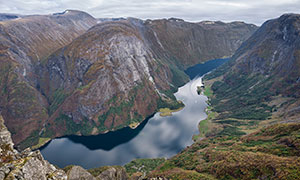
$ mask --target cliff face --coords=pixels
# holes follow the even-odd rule
[[[45,68],[44,79],[47,81],[40,84],[46,84],[41,89],[51,101],[50,110],[53,114],[49,121],[51,132],[55,133],[59,136],[66,134],[71,134],[75,133],[88,135],[110,130],[134,123],[138,123],[153,113],[157,109],[159,101],[163,101],[162,98],[169,98],[165,95],[159,93],[164,90],[170,90],[171,75],[167,65],[154,58],[152,53],[148,46],[143,42],[142,38],[135,28],[127,20],[114,23],[109,22],[97,25],[65,47],[48,58]],[[78,127],[82,123],[87,128]],[[58,102],[60,98],[64,98],[64,100]],[[57,123],[61,124],[57,130]]]
[[[212,22],[190,23],[176,19],[148,21],[131,18],[104,22],[96,25],[97,20],[85,13],[77,11],[64,11],[66,12],[43,16],[26,16],[0,22],[0,41],[1,61],[0,78],[1,94],[0,105],[5,122],[12,135],[14,141],[21,149],[38,143],[40,137],[49,138],[71,134],[85,135],[96,134],[130,125],[135,126],[161,107],[175,108],[180,106],[173,95],[177,88],[189,79],[182,70],[191,65],[211,59],[231,55],[242,42],[256,30],[256,26],[238,22],[230,23]]]
[[[42,71],[41,91],[50,101],[50,116],[45,133],[41,136],[52,137],[70,134],[82,134],[87,135],[100,133],[109,130],[114,130],[129,125],[137,124],[156,111],[160,107],[167,106],[174,108],[179,106],[172,94],[177,87],[187,81],[186,75],[180,70],[185,65],[189,65],[212,58],[228,55],[254,30],[255,26],[241,23],[241,27],[236,27],[235,23],[227,24],[218,22],[217,25],[201,23],[195,24],[173,20],[146,21],[130,18],[126,20],[111,21],[98,24],[68,45],[51,55],[45,62],[45,67]],[[223,39],[217,41],[217,38],[208,40],[215,33],[225,33],[231,29],[237,32],[239,28],[244,30],[232,37],[231,33]],[[204,43],[212,48],[210,52],[206,49]],[[192,56],[183,58],[185,53]],[[160,24],[165,24],[170,27],[161,26]],[[224,46],[222,50],[217,49]],[[204,58],[197,59],[196,56]],[[201,42],[201,38],[206,39]]]
[[[144,23],[150,30],[147,35],[151,41],[152,49],[154,48],[155,54],[163,55],[182,65],[186,68],[192,65],[198,64],[200,62],[204,62],[208,60],[231,56],[247,38],[248,39],[257,28],[257,26],[240,22],[224,23],[219,21],[215,22],[211,21],[206,21],[198,23],[189,23],[179,19],[172,18],[167,20],[149,20]]]
[[[43,126],[45,121],[48,117],[47,107],[48,105],[47,100],[39,91],[40,86],[36,83],[39,78],[36,73],[45,58],[58,49],[69,43],[75,38],[84,33],[90,27],[96,23],[96,19],[85,13],[77,11],[67,11],[63,14],[58,15],[34,16],[27,16],[7,21],[0,21],[0,70],[0,85],[1,89],[0,96],[0,108],[6,124],[8,128],[12,133],[13,139],[16,144],[23,142],[23,148],[29,145],[31,140],[25,140],[29,137],[37,137]]]

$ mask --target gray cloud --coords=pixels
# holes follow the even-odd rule
[[[66,9],[76,9],[88,12],[95,17],[135,17],[145,19],[150,19],[176,17],[184,19],[188,21],[216,20],[229,21],[244,21],[250,23],[254,23],[259,25],[265,21],[265,20],[277,17],[285,13],[300,13],[300,0],[283,0],[279,1],[269,0],[253,0],[249,1],[241,0],[163,0],[100,0],[19,0],[0,0],[0,12],[5,13],[32,14],[47,14],[55,12],[60,12]]]

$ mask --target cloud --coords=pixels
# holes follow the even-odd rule
[[[286,13],[300,13],[300,0],[284,0],[280,1],[268,0],[254,0],[250,1],[234,0],[128,0],[124,1],[120,0],[51,0],[8,0],[0,0],[0,12],[5,13],[34,14],[47,14],[55,12],[60,12],[66,9],[76,9],[85,11],[98,18],[103,17],[135,17],[145,19],[163,18],[176,17],[191,21],[213,20],[232,21],[238,20],[250,23],[254,23],[259,25],[268,19],[274,18]]]

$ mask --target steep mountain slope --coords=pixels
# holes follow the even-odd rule
[[[277,19],[268,21],[248,40],[242,45],[229,63],[218,71],[206,77],[209,79],[224,74],[222,81],[215,82],[212,87],[217,96],[213,101],[217,110],[223,110],[227,111],[230,105],[230,111],[236,113],[231,113],[230,117],[240,118],[247,115],[247,119],[265,119],[269,117],[272,111],[277,111],[277,113],[272,113],[285,117],[279,117],[288,120],[299,121],[299,115],[300,79],[300,59],[299,52],[300,48],[299,44],[300,38],[300,16],[296,14],[286,14]],[[223,99],[228,99],[228,101],[219,101],[221,97]]]
[[[229,23],[213,22],[191,23],[176,19],[148,21],[131,18],[104,22],[96,25],[98,20],[83,12],[68,10],[62,13],[47,15],[20,16],[14,19],[0,21],[0,89],[0,108],[6,124],[11,133],[14,141],[20,149],[39,143],[39,137],[50,138],[70,134],[87,135],[100,133],[130,125],[135,126],[161,107],[177,108],[183,105],[176,101],[173,92],[189,79],[183,72],[185,67],[214,58],[232,55],[235,49],[256,30],[256,26],[239,22]]]
[[[172,60],[186,68],[192,65],[198,64],[198,63],[213,59],[231,56],[237,49],[257,28],[257,26],[240,22],[225,23],[218,21],[215,22],[211,21],[206,21],[198,23],[189,23],[179,19],[171,18],[172,19],[155,20],[151,21],[151,20],[145,21],[145,26],[152,30],[148,32],[148,36],[152,41],[151,46],[154,50],[156,54],[162,54]]]
[[[200,132],[194,144],[166,162],[148,177],[163,177],[175,179],[190,179],[194,178],[213,179],[300,179],[299,168],[300,158],[299,150],[300,134],[299,103],[300,83],[299,79],[300,71],[299,65],[300,15],[296,14],[286,14],[278,18],[267,21],[238,49],[231,60],[205,77],[206,92],[213,91],[209,101],[211,105],[208,109],[208,118],[200,123],[199,128]]]
[[[44,81],[45,86],[41,86],[43,91],[48,97],[52,97],[50,113],[54,113],[51,118],[48,127],[58,136],[69,134],[96,134],[103,131],[110,130],[134,123],[138,123],[154,112],[159,106],[160,101],[167,101],[162,99],[168,97],[161,94],[158,90],[165,91],[170,90],[171,74],[166,64],[163,64],[154,58],[152,53],[148,46],[142,41],[142,37],[128,21],[123,21],[115,23],[103,23],[93,27],[86,33],[75,40],[69,45],[49,57],[47,61],[44,79],[50,83]],[[62,98],[62,96],[65,100],[60,107],[57,98]],[[169,100],[176,102],[174,98]],[[82,127],[79,122],[85,126],[86,127]],[[56,129],[58,124],[60,129]]]
[[[70,134],[87,135],[113,130],[130,125],[136,125],[152,114],[160,107],[177,108],[181,105],[172,94],[178,87],[188,80],[183,71],[183,67],[196,63],[196,61],[196,56],[203,57],[199,50],[206,44],[212,48],[212,52],[203,59],[197,59],[200,62],[214,57],[230,55],[235,47],[239,44],[256,29],[253,25],[241,24],[243,25],[222,24],[214,28],[209,24],[207,28],[203,23],[196,24],[172,20],[143,21],[138,19],[130,18],[126,20],[111,21],[98,24],[68,45],[51,55],[45,62],[40,74],[41,78],[39,82],[42,94],[48,97],[50,105],[49,111],[51,116],[47,122],[45,131],[41,136],[49,138]],[[221,42],[214,39],[210,41],[208,39],[201,42],[197,37],[214,36],[210,33],[224,33],[230,29],[241,32],[232,38],[231,31]],[[188,43],[192,43],[193,48],[181,48],[175,53],[178,43],[185,47]],[[181,58],[183,53],[193,54],[194,59]],[[159,24],[166,24],[171,27],[166,28]],[[218,47],[225,47],[219,52]],[[214,30],[209,31],[204,28]],[[201,51],[206,52],[206,48]]]
[[[39,87],[36,80],[39,78],[36,73],[42,61],[53,52],[69,43],[75,38],[84,33],[87,29],[96,24],[96,20],[86,13],[78,11],[68,11],[59,15],[49,15],[41,16],[37,15],[24,17],[6,21],[1,21],[0,24],[0,83],[1,90],[0,95],[0,108],[6,124],[12,134],[14,142],[17,144],[24,142],[23,147],[28,146],[28,142],[23,141],[31,136],[38,136],[39,132],[48,116],[47,108],[48,104],[46,98],[38,91]]]

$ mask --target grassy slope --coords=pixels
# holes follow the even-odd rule
[[[162,177],[172,178],[179,173],[182,179],[196,179],[201,176],[205,177],[208,179],[213,177],[219,179],[254,179],[258,178],[275,179],[300,179],[300,160],[299,156],[300,140],[300,124],[278,124],[261,129],[256,132],[243,137],[236,135],[228,135],[206,138],[193,144],[193,145],[187,148],[179,154],[169,160],[149,175],[151,177],[164,176]],[[186,170],[191,173],[186,174]]]
[[[199,128],[200,134],[194,137],[195,143],[174,157],[167,161],[148,176],[151,177],[163,177],[175,179],[196,179],[203,175],[203,179],[215,178],[220,179],[255,179],[259,178],[272,179],[300,179],[300,167],[299,169],[300,161],[300,127],[299,123],[285,124],[278,124],[282,119],[280,112],[289,99],[283,98],[278,94],[269,91],[270,84],[273,80],[258,76],[237,76],[229,74],[231,82],[224,82],[223,77],[215,73],[205,78],[206,94],[209,98],[209,104],[212,104],[207,110],[208,118],[199,124]]]

